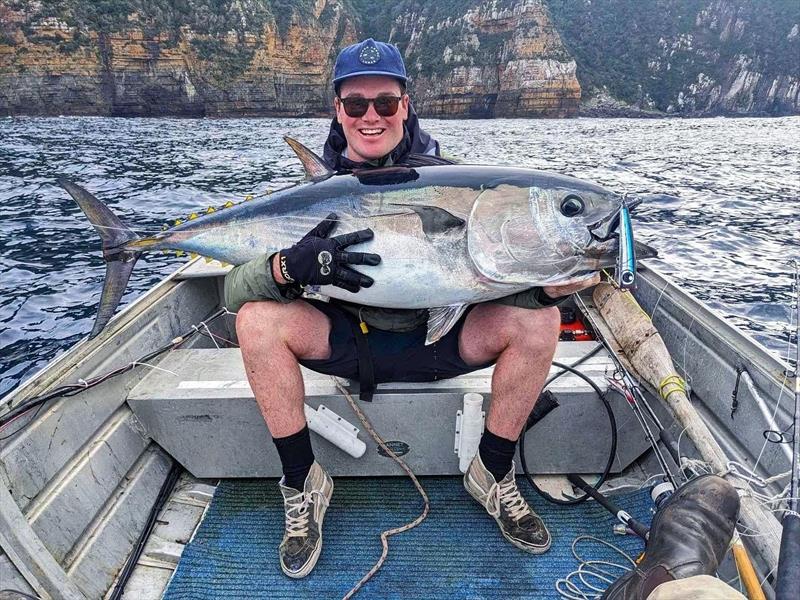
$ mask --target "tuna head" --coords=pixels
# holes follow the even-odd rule
[[[618,252],[618,238],[614,235],[622,202],[622,197],[596,185],[568,177],[543,175],[533,178],[531,187],[500,185],[482,192],[473,206],[469,221],[468,242],[469,252],[475,266],[485,277],[501,283],[538,285],[567,283],[588,277],[602,268],[614,265]]]

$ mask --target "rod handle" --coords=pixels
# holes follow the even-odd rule
[[[733,544],[732,549],[733,554],[739,575],[746,591],[749,600],[766,600],[766,597],[762,589],[748,553],[741,539],[736,533],[736,538]]]
[[[776,600],[795,600],[797,596],[797,591],[800,587],[800,517],[790,513],[784,517],[780,549],[780,555],[777,574]]]

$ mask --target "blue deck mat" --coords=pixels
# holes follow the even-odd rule
[[[278,564],[277,550],[283,531],[282,502],[276,480],[223,480],[219,486],[209,510],[193,541],[187,546],[165,596],[166,600],[253,598],[340,598],[367,572],[381,554],[380,531],[412,520],[421,508],[421,501],[411,481],[403,478],[336,478],[332,503],[325,517],[323,550],[316,568],[306,579],[294,580],[283,575]],[[515,548],[503,539],[493,519],[464,491],[460,478],[454,477],[420,478],[431,499],[431,511],[427,519],[414,530],[389,538],[389,558],[381,570],[363,587],[356,598],[404,599],[409,598],[558,598],[553,583],[577,567],[570,548],[576,535],[591,534],[612,542],[634,556],[644,548],[640,540],[632,536],[617,537],[611,532],[615,519],[592,500],[575,507],[554,506],[538,497],[523,478],[519,480],[522,491],[547,524],[553,538],[551,550],[537,557]],[[651,502],[646,491],[614,497],[620,506],[639,519],[649,523]],[[597,543],[581,547],[585,558],[619,560],[613,551]]]

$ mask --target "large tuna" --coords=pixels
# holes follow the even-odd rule
[[[371,228],[375,239],[347,249],[377,253],[383,258],[379,266],[358,266],[376,282],[355,294],[338,287],[326,286],[313,290],[330,297],[386,308],[430,308],[428,344],[445,334],[468,305],[512,294],[535,286],[564,284],[588,278],[601,269],[614,265],[620,250],[616,230],[623,197],[599,186],[570,177],[535,170],[493,166],[456,165],[370,169],[350,174],[333,174],[315,154],[294,140],[287,139],[305,166],[308,180],[264,197],[203,215],[151,237],[140,238],[86,190],[64,179],[59,182],[78,203],[101,236],[107,272],[99,309],[91,336],[96,336],[113,316],[136,260],[143,251],[172,249],[201,255],[236,265],[292,245],[330,213],[338,215],[336,234]]]

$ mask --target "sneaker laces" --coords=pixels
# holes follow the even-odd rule
[[[285,527],[287,537],[306,537],[308,532],[308,508],[311,496],[301,492],[286,499]]]
[[[286,499],[285,527],[287,537],[306,537],[308,533],[309,505],[315,495],[317,498],[317,502],[328,506],[328,501],[324,494],[319,490],[313,490],[307,493],[301,492]]]
[[[525,500],[522,496],[516,484],[516,480],[512,478],[508,481],[495,484],[494,488],[490,493],[494,492],[496,496],[497,515],[499,516],[501,502],[504,506],[513,520],[518,522],[521,518],[532,513],[530,508]]]

